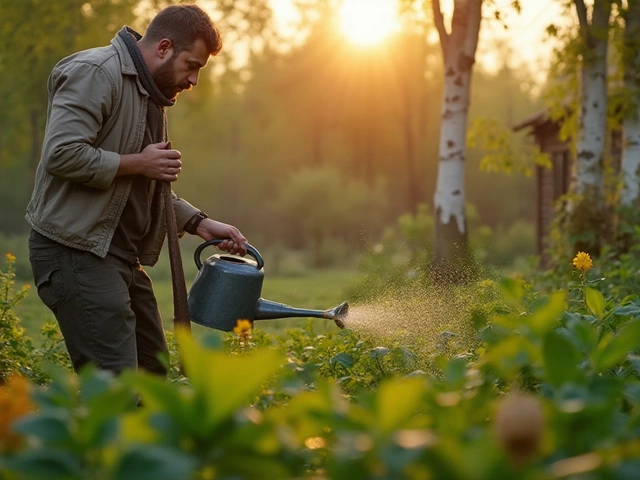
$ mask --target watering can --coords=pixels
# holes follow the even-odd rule
[[[343,320],[348,313],[349,305],[345,302],[329,310],[313,310],[296,308],[261,298],[261,293],[264,276],[264,261],[260,254],[253,246],[246,244],[247,251],[255,260],[228,254],[214,254],[202,262],[201,253],[206,247],[219,244],[224,240],[214,239],[199,245],[194,253],[194,257],[198,272],[188,295],[188,301],[191,320],[201,325],[224,331],[232,331],[240,318],[252,321],[296,317],[308,317],[332,319],[338,327],[344,328]]]

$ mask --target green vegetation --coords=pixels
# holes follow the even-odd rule
[[[313,323],[275,333],[244,327],[223,336],[204,333],[198,339],[177,331],[181,368],[175,363],[169,383],[142,373],[128,372],[117,378],[87,368],[79,377],[63,369],[48,369],[48,386],[34,386],[30,396],[16,379],[1,388],[0,432],[9,425],[13,434],[0,435],[0,470],[9,479],[97,479],[322,478],[333,479],[372,478],[476,478],[481,479],[632,478],[640,462],[640,444],[638,440],[640,369],[637,355],[640,342],[640,302],[637,295],[618,298],[616,285],[623,286],[630,270],[640,266],[637,262],[602,264],[583,253],[565,275],[528,282],[519,277],[480,281],[439,291],[469,303],[468,308],[456,310],[474,337],[472,342],[456,342],[462,332],[444,330],[433,335],[416,324],[405,332],[374,329],[382,318],[368,317],[369,330],[348,317],[346,330],[319,331]],[[413,292],[432,293],[422,279],[416,279]],[[20,292],[8,295],[12,309],[21,301]],[[3,274],[3,289],[12,281],[10,258],[8,273]],[[16,403],[33,406],[32,414],[18,408]],[[407,301],[396,288],[396,301]]]

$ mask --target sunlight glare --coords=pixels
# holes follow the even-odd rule
[[[340,17],[341,27],[346,36],[354,43],[362,45],[368,45],[380,42],[390,34],[396,26],[397,20],[397,0],[343,0],[340,10]]]

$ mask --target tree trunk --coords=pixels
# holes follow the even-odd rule
[[[584,47],[580,74],[581,86],[578,107],[578,128],[576,146],[576,160],[573,175],[572,193],[578,194],[572,201],[567,204],[567,236],[572,255],[579,251],[584,251],[597,256],[602,246],[611,233],[611,216],[608,212],[604,194],[604,160],[607,131],[607,59],[609,22],[611,11],[611,0],[594,0],[591,22],[587,19],[587,11],[583,0],[574,0],[580,25],[580,32]]]
[[[597,0],[594,2],[591,26],[586,19],[586,11],[582,0],[576,0],[576,7],[579,12],[578,16],[586,45],[581,72],[581,86],[579,112],[579,128],[576,149],[575,192],[579,194],[593,194],[601,201],[603,190],[603,157],[605,150],[605,145],[607,126],[607,63],[608,29],[611,5],[609,0]]]
[[[451,264],[455,265],[469,258],[465,205],[465,170],[467,123],[470,95],[471,77],[480,27],[482,0],[454,0],[454,9],[450,34],[446,32],[441,12],[439,0],[433,0],[434,17],[439,36],[443,54],[445,78],[442,118],[439,146],[439,158],[436,188],[434,197],[435,225],[436,239],[435,237],[434,261],[436,265]]]
[[[626,20],[624,38],[624,49],[623,56],[625,60],[625,86],[631,94],[632,102],[632,110],[625,115],[623,122],[623,133],[621,165],[623,187],[620,201],[622,206],[631,207],[637,204],[640,194],[640,40],[640,0],[630,0],[626,14]]]

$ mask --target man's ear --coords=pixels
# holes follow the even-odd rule
[[[173,45],[171,40],[167,38],[163,38],[157,45],[156,51],[159,57],[163,59],[167,56],[171,57],[173,49]]]

